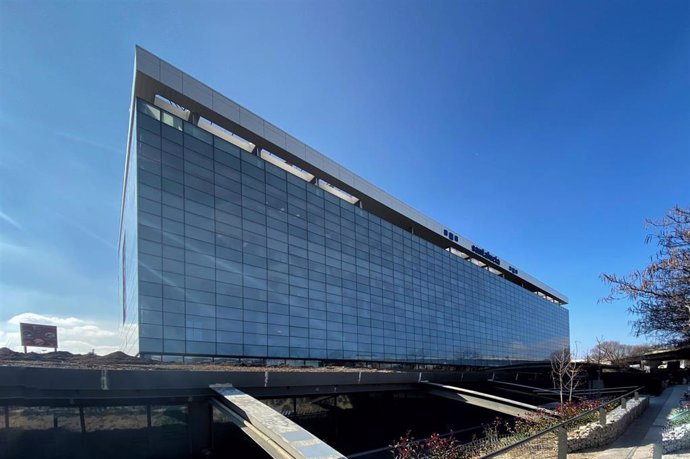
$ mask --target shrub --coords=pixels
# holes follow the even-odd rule
[[[446,437],[442,437],[437,433],[432,434],[427,440],[416,441],[409,430],[405,435],[401,437],[393,446],[395,459],[460,459],[460,453],[458,450],[459,445],[458,441],[451,436]]]
[[[461,459],[487,453],[499,447],[507,445],[538,433],[589,410],[595,409],[603,401],[599,400],[582,400],[558,404],[553,414],[543,410],[528,413],[522,417],[516,418],[512,421],[506,421],[499,417],[495,418],[491,423],[483,424],[482,438],[465,445],[461,445],[452,436],[442,437],[435,433],[426,440],[415,440],[409,431],[393,445],[395,459]],[[595,421],[599,413],[594,412],[577,421],[577,425]],[[610,403],[606,410],[613,409],[618,403]],[[687,413],[690,420],[690,409]]]
[[[675,426],[690,424],[690,409],[686,408],[674,408],[670,413],[667,419],[667,425],[670,427],[677,427]]]

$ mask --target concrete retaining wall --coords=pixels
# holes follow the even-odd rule
[[[582,426],[572,431],[568,432],[568,452],[572,452],[590,448],[600,447],[608,444],[621,435],[632,421],[638,417],[649,406],[649,398],[640,396],[639,400],[628,400],[626,409],[619,407],[606,414],[606,425],[602,426],[599,421],[593,422]]]

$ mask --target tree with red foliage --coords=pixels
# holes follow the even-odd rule
[[[458,441],[451,436],[446,437],[442,437],[437,433],[433,433],[427,440],[415,441],[408,430],[405,436],[401,437],[393,446],[395,459],[460,459],[460,453],[458,449],[459,445]]]

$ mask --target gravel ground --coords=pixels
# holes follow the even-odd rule
[[[683,449],[685,450],[680,450],[672,453],[664,454],[662,457],[665,459],[679,459],[684,458],[686,459],[690,458],[690,449]]]

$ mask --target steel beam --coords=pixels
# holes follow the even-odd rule
[[[430,389],[426,392],[432,395],[449,399],[454,401],[466,403],[470,405],[476,406],[512,416],[523,417],[529,412],[529,410],[521,409],[470,395],[461,394],[451,391]]]
[[[220,384],[209,386],[220,396],[216,400],[234,414],[234,420],[238,417],[242,420],[240,428],[248,429],[247,433],[251,432],[254,436],[250,435],[263,449],[276,458],[313,459],[346,459],[346,457],[286,417],[254,398],[228,384]],[[281,451],[278,456],[271,453],[277,446]],[[265,442],[264,437],[269,438],[270,442]]]
[[[295,459],[285,451],[276,443],[272,439],[265,435],[248,421],[237,414],[224,403],[215,399],[210,402],[218,410],[228,419],[237,426],[259,446],[274,459]]]
[[[541,410],[546,411],[536,406],[501,397],[496,396],[480,392],[452,386],[426,382],[424,383],[431,388],[426,391],[433,395],[442,397],[495,411],[513,416],[522,417],[533,411]]]

